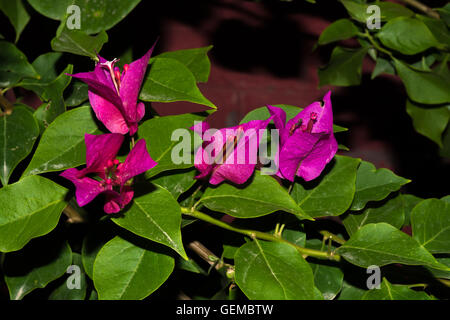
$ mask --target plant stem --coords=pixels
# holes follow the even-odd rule
[[[67,222],[70,223],[81,223],[85,222],[85,219],[79,214],[77,210],[76,210],[69,204],[64,208],[63,212],[68,218]]]
[[[416,0],[400,0],[403,2],[423,12],[430,17],[437,19],[440,19],[440,17],[438,13],[429,7],[422,3]]]
[[[245,229],[237,228],[226,223],[222,221],[215,219],[210,216],[206,214],[196,210],[192,210],[188,208],[182,207],[181,210],[183,214],[194,217],[222,228],[231,231],[239,233],[247,236],[253,239],[258,238],[258,239],[289,244],[295,248],[300,253],[305,256],[310,256],[315,257],[321,259],[326,259],[340,261],[340,256],[336,254],[302,247],[292,243],[284,239],[275,236],[271,234],[266,233],[254,230]]]
[[[321,230],[323,231],[320,231],[320,235],[321,233],[326,239],[330,239],[342,245],[346,242],[345,240],[338,236],[325,230]]]
[[[392,58],[394,58],[392,53],[386,49],[380,46],[370,34],[367,29],[365,32],[366,33],[358,33],[358,35],[362,37],[367,38],[374,48],[379,51],[384,53]]]

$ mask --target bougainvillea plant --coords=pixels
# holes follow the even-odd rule
[[[197,83],[207,81],[210,71],[209,46],[156,54],[160,40],[146,39],[148,51],[133,61],[130,54],[112,58],[101,51],[110,30],[141,1],[74,1],[55,7],[50,0],[0,1],[0,9],[9,19],[16,36],[0,35],[0,298],[99,300],[168,298],[173,299],[299,300],[420,299],[447,299],[450,280],[450,197],[423,199],[403,192],[402,186],[415,182],[363,160],[345,155],[347,148],[338,141],[346,128],[333,123],[333,111],[340,106],[333,101],[333,90],[307,105],[267,105],[252,109],[238,124],[225,128],[210,128],[208,116],[217,111],[213,97],[205,98]],[[330,25],[317,41],[321,45],[357,36],[361,49],[335,48],[329,65],[319,71],[320,84],[355,85],[360,82],[360,64],[367,53],[376,61],[373,78],[382,72],[399,74],[408,91],[407,110],[417,130],[444,148],[449,139],[441,137],[449,119],[448,44],[449,6],[428,11],[413,1],[412,9],[385,1],[340,0],[352,18],[339,20]],[[50,44],[52,51],[39,55],[31,63],[16,43],[32,12],[62,22]],[[152,102],[170,102],[185,101],[204,106],[204,112],[161,116],[152,108]],[[365,29],[367,5],[379,5],[382,17],[379,29]],[[27,92],[43,102],[36,109],[9,97]],[[68,58],[78,57],[75,64],[66,64]],[[106,12],[113,2],[116,10]],[[435,118],[440,127],[431,125]]]

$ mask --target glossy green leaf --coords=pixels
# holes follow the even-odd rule
[[[364,47],[357,49],[350,49],[337,46],[333,50],[329,63],[325,67],[318,69],[319,82],[319,86],[327,85],[348,86],[359,85],[361,81],[362,67],[362,63],[365,56],[368,51],[368,48]]]
[[[369,201],[376,201],[381,200],[388,196],[392,192],[399,190],[404,185],[412,181],[396,175],[388,169],[384,168],[377,169],[372,163],[363,160],[357,170],[356,183],[356,189],[354,198],[350,210],[360,210],[364,208]]]
[[[170,58],[175,59],[184,64],[192,73],[195,77],[197,82],[207,82],[210,72],[210,62],[207,53],[211,50],[213,46],[208,46],[206,47],[180,50],[168,52],[165,52],[157,56],[156,58]]]
[[[351,17],[356,20],[360,22],[366,23],[366,22],[368,18],[371,14],[367,13],[367,4],[363,3],[353,0],[340,0]]]
[[[181,210],[178,203],[167,190],[161,187],[148,184],[143,184],[139,186],[142,195],[136,194],[130,207],[117,217],[112,218],[113,222],[137,235],[168,246],[173,249],[183,257],[187,259],[184,249],[181,237]]]
[[[411,101],[407,98],[406,106],[406,110],[408,114],[412,119],[413,125],[416,131],[432,140],[433,141],[442,148],[443,147],[442,140],[442,135],[447,126],[450,119],[450,112],[448,108],[450,105],[446,105],[432,108],[427,108],[427,106],[422,106]]]
[[[65,100],[66,105],[69,106],[77,106],[88,100],[88,85],[85,83],[81,81],[76,80],[71,82],[71,86],[67,89],[70,91],[66,99]]]
[[[97,59],[97,54],[101,49],[104,44],[108,41],[108,37],[105,31],[103,31],[98,34],[94,36],[90,36],[83,31],[79,30],[69,30],[66,28],[64,28],[59,35],[56,36],[51,42],[51,46],[54,51],[62,52],[66,52],[70,53],[89,57],[93,59]]]
[[[60,239],[55,239],[52,237],[45,237],[34,240],[21,251],[6,254],[3,266],[5,277],[5,281],[8,287],[11,300],[21,300],[25,295],[38,288],[45,288],[47,284],[63,275],[72,261],[72,252],[67,242]]]
[[[186,191],[195,184],[196,181],[194,177],[197,175],[196,169],[183,169],[174,171],[166,172],[160,174],[150,180],[151,182],[160,186],[164,188],[170,192],[175,199],[178,199],[179,196]]]
[[[338,297],[338,300],[361,300],[361,299],[367,291],[368,290],[365,290],[355,286],[344,280],[343,282],[342,289]]]
[[[411,223],[413,234],[413,238],[417,240],[422,246],[432,253],[450,253],[450,203],[443,200],[433,199],[427,199],[416,205],[411,213]]]
[[[351,206],[355,192],[355,184],[357,168],[361,160],[344,156],[335,156],[335,160],[329,163],[322,174],[315,180],[307,182],[295,183],[291,193],[292,198],[296,201],[303,211],[313,217],[328,216],[332,215],[335,216],[343,213]]]
[[[376,64],[372,72],[371,77],[372,80],[378,76],[379,75],[384,73],[394,75],[395,73],[395,69],[391,62],[388,60],[384,59],[380,57],[377,57],[376,62]]]
[[[432,298],[422,291],[416,291],[412,289],[406,285],[397,285],[389,283],[387,279],[383,277],[383,281],[381,282],[380,289],[373,289],[368,291],[363,295],[362,300],[432,300]]]
[[[7,185],[10,177],[14,169],[31,151],[35,141],[39,134],[39,127],[32,113],[24,106],[15,106],[11,114],[10,115],[4,114],[0,117],[0,179],[3,185]]]
[[[402,199],[403,203],[404,212],[405,218],[404,225],[410,225],[410,216],[412,211],[415,206],[423,200],[422,198],[409,194],[401,194]]]
[[[181,62],[172,58],[152,58],[150,62],[149,71],[144,80],[140,94],[140,99],[145,101],[166,102],[185,101],[204,105],[216,109],[216,107],[212,102],[205,98],[198,88],[196,83],[196,79],[192,72]]]
[[[306,242],[306,233],[300,231],[289,229],[284,229],[282,233],[282,238],[290,242],[299,246],[304,247]]]
[[[25,176],[52,171],[58,171],[78,166],[84,164],[86,160],[86,150],[84,138],[84,134],[96,134],[101,133],[98,128],[94,118],[93,112],[89,106],[84,106],[66,112],[59,116],[46,130],[42,136],[36,151],[29,165],[26,169],[23,175]]]
[[[324,45],[329,43],[346,39],[351,38],[357,35],[359,31],[357,27],[348,19],[339,19],[334,22],[327,27],[322,33],[319,38],[318,43],[320,45]]]
[[[0,88],[10,87],[17,83],[21,79],[26,77],[39,79],[39,76],[36,72],[31,64],[27,61],[27,57],[13,44],[6,41],[0,41],[0,61],[3,61],[0,65]]]
[[[7,186],[0,189],[0,251],[5,252],[15,251],[20,249],[33,238],[41,236],[51,231],[57,224],[62,211],[67,204],[64,199],[68,190],[48,179],[38,176],[33,176],[22,179],[15,183]]]
[[[68,86],[71,80],[71,77],[66,75],[66,73],[70,73],[74,70],[72,65],[68,65],[60,75],[46,86],[41,98],[47,102],[35,111],[35,118],[41,123],[40,126],[45,129],[51,123],[55,120],[57,116],[58,116],[66,111],[65,103],[63,97],[63,93],[64,89]]]
[[[94,266],[94,285],[97,290],[99,300],[136,300],[145,298],[162,285],[167,279],[174,269],[174,258],[161,252],[147,243],[145,246],[139,246],[119,237],[115,237],[104,246],[97,255]]]
[[[443,20],[428,17],[420,15],[416,16],[425,24],[439,43],[449,48],[450,44],[450,36],[448,28]]]
[[[404,63],[398,60],[393,60],[397,71],[405,86],[407,92],[410,99],[416,102],[426,104],[441,104],[450,102],[450,84],[445,77],[435,72],[425,72],[414,70]]]
[[[445,257],[441,258],[436,258],[436,260],[440,263],[449,267],[449,270],[447,271],[440,270],[427,267],[427,270],[436,278],[440,278],[450,280],[450,257]]]
[[[179,258],[176,262],[176,268],[194,273],[199,274],[207,275],[207,272],[202,269],[194,260],[190,259],[187,260]]]
[[[377,223],[375,224],[368,224],[359,229],[346,243],[337,249],[337,253],[341,255],[346,260],[353,264],[366,268],[372,265],[382,266],[394,263],[410,265],[420,265],[427,266],[442,270],[446,270],[450,268],[437,262],[431,254],[415,240],[406,234],[391,225],[387,223]]]
[[[390,2],[384,1],[378,1],[374,4],[376,5],[380,8],[381,20],[384,21],[388,21],[398,17],[410,17],[414,16],[415,13],[411,10],[404,6],[397,3]]]
[[[49,18],[57,20],[65,20],[68,16],[69,20],[75,18],[76,11],[71,11],[70,5],[77,5],[80,11],[80,25],[81,29],[88,34],[94,34],[104,30],[108,30],[119,22],[130,13],[141,0],[130,0],[126,1],[116,0],[98,0],[94,1],[84,0],[61,0],[57,1],[49,0],[27,0],[33,8],[41,14]]]
[[[23,30],[28,23],[30,19],[30,17],[25,8],[21,0],[0,0],[0,9],[8,18],[13,26],[15,30],[16,34],[15,42],[17,42]]]
[[[381,204],[374,204],[371,206],[367,207],[361,212],[350,212],[343,220],[344,225],[349,235],[351,236],[359,230],[362,226],[372,223],[385,222],[399,229],[403,226],[405,218],[403,195],[397,195],[397,196]]]
[[[235,258],[235,275],[236,283],[249,299],[256,300],[308,300],[315,299],[315,293],[312,269],[297,250],[291,246],[283,243],[267,242],[256,240],[242,246],[236,253]]]
[[[238,186],[227,183],[223,183],[215,187],[210,186],[205,191],[200,200],[200,202],[210,209],[228,214],[229,215],[240,218],[251,218],[263,216],[280,210],[288,212],[297,216],[301,219],[312,219],[302,211],[284,188],[271,176],[262,174],[257,170],[253,176],[244,186]]]
[[[153,118],[140,125],[138,133],[139,137],[146,140],[148,150],[152,159],[159,164],[147,172],[145,177],[150,178],[161,172],[174,169],[181,169],[193,167],[193,162],[194,138],[194,133],[189,128],[193,126],[195,121],[203,121],[205,117],[195,114],[184,114],[180,115],[169,116]],[[186,138],[188,134],[190,141],[187,145],[191,146],[192,150],[186,150],[186,153],[190,152],[193,154],[189,156],[189,161],[179,161],[182,163],[175,163],[172,158],[172,152],[176,152],[177,157],[182,150],[175,148]],[[186,137],[177,135],[173,133],[178,129],[186,129]],[[171,136],[174,136],[173,141]]]
[[[66,278],[64,278],[60,285],[51,293],[48,299],[51,300],[84,300],[86,296],[87,291],[87,287],[86,276],[83,267],[80,254],[73,252],[72,255],[72,268],[67,271],[69,276]],[[79,281],[71,277],[76,277],[79,276]],[[79,270],[80,272],[76,271],[74,270]],[[79,284],[79,287],[75,286]]]
[[[377,33],[377,36],[384,45],[401,53],[407,55],[413,55],[421,52],[433,47],[438,47],[439,43],[424,23],[417,19],[406,17],[397,17],[384,25],[379,33]]]
[[[58,76],[57,70],[56,66],[58,62],[62,55],[61,53],[51,52],[40,55],[33,61],[32,65],[40,77],[39,79],[27,78],[21,81],[20,86],[33,91],[39,96],[43,96],[46,89],[52,81],[54,81]]]
[[[321,260],[314,260],[312,261],[308,261],[311,268],[313,272],[314,278],[314,282],[315,286],[319,289],[323,296],[324,300],[333,300],[336,296],[341,290],[343,284],[343,280],[344,274],[336,262],[329,262]],[[324,251],[328,249],[324,246],[321,240],[315,239],[311,239],[306,242],[306,247],[317,250]],[[330,250],[334,250],[333,246]]]

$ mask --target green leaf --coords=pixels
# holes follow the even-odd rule
[[[68,86],[71,80],[71,77],[66,75],[66,73],[71,73],[73,69],[73,65],[68,65],[62,73],[54,80],[47,85],[42,95],[43,100],[45,100],[46,104],[42,106],[35,111],[35,117],[40,123],[40,127],[45,130],[52,121],[58,116],[66,111],[65,103],[63,97],[63,93],[64,89]]]
[[[405,86],[407,92],[410,99],[416,102],[426,104],[441,104],[450,102],[450,85],[445,76],[439,74],[435,72],[426,72],[414,70],[404,63],[396,59],[394,61],[396,69]]]
[[[126,1],[118,0],[99,0],[95,1],[85,0],[61,0],[57,1],[49,0],[27,0],[33,8],[41,14],[52,19],[65,21],[67,17],[74,17],[75,11],[69,11],[69,6],[74,5],[78,6],[80,10],[80,26],[82,30],[88,34],[94,34],[104,30],[108,30],[119,22],[131,12],[140,1],[141,0],[130,0]]]
[[[181,235],[181,210],[178,203],[167,190],[159,186],[155,187],[149,184],[140,186],[141,195],[135,195],[131,206],[120,216],[111,219],[113,222],[137,235],[170,247],[180,254],[183,258],[187,259],[183,246]]]
[[[203,96],[197,86],[195,77],[189,69],[184,64],[173,58],[152,58],[150,61],[150,70],[145,77],[140,94],[140,99],[145,101],[164,102],[186,101],[203,105],[216,109],[216,107],[213,103]]]
[[[370,15],[367,11],[367,4],[358,2],[353,0],[340,0],[351,17],[355,20],[365,23],[370,16]]]
[[[402,198],[404,210],[405,218],[404,225],[408,226],[409,224],[410,226],[410,216],[413,209],[417,204],[423,200],[423,199],[413,195],[409,194],[402,194],[401,196]]]
[[[27,57],[13,44],[6,41],[0,41],[0,61],[3,61],[0,65],[0,88],[11,87],[22,79],[27,77],[32,78],[37,78],[38,80],[39,76],[36,72],[31,64],[27,61]]]
[[[207,271],[206,273],[194,260],[190,259],[187,260],[179,258],[176,262],[176,268],[194,273],[199,274],[207,275]]]
[[[148,150],[152,159],[159,164],[145,173],[147,179],[161,172],[176,169],[181,169],[193,167],[193,153],[189,157],[189,161],[184,161],[180,163],[175,163],[172,158],[172,152],[175,152],[178,157],[180,150],[173,149],[187,138],[183,136],[179,137],[175,135],[172,141],[172,136],[177,129],[186,129],[189,135],[190,142],[186,145],[192,146],[190,150],[181,150],[187,153],[193,152],[195,145],[193,130],[187,130],[194,125],[194,121],[204,121],[204,116],[193,114],[184,114],[180,115],[169,116],[153,118],[140,125],[138,133],[139,137],[146,140]]]
[[[315,286],[319,289],[323,296],[325,300],[333,300],[336,296],[341,290],[343,284],[343,280],[344,274],[339,267],[337,263],[333,262],[318,260],[314,260],[312,261],[308,261],[311,267],[314,277],[314,282]],[[325,249],[321,240],[315,239],[311,239],[306,242],[306,247],[309,248],[322,251]],[[330,248],[333,250],[335,248]]]
[[[49,126],[43,134],[36,151],[29,165],[24,172],[23,176],[33,175],[45,172],[65,170],[71,168],[84,164],[86,160],[86,150],[84,138],[85,133],[91,134],[100,133],[91,110],[90,106],[83,106],[64,113],[55,119]]]
[[[24,106],[15,106],[11,114],[10,115],[6,114],[0,117],[0,172],[0,179],[3,185],[3,186],[7,185],[10,177],[14,169],[31,151],[35,141],[39,135],[39,127],[32,113]]]
[[[320,45],[324,45],[329,43],[346,39],[351,38],[357,35],[359,31],[357,27],[348,19],[339,19],[328,26],[322,33],[319,38],[318,43]]]
[[[316,297],[314,287],[313,274],[310,267],[297,250],[291,246],[283,243],[267,242],[256,240],[245,244],[236,252],[235,259],[235,276],[236,282],[239,287],[249,299],[256,300],[310,300]]]
[[[342,289],[339,295],[338,300],[361,300],[362,296],[368,291],[352,285],[346,281],[344,279]]]
[[[424,292],[416,291],[412,290],[408,285],[396,285],[389,283],[387,279],[383,277],[383,281],[381,282],[380,289],[373,289],[368,291],[362,296],[362,300],[431,300],[433,299]]]
[[[86,296],[87,291],[87,287],[86,276],[83,268],[80,254],[73,252],[72,255],[72,266],[78,267],[80,271],[79,276],[79,280],[73,281],[70,276],[62,282],[50,295],[48,299],[51,300],[84,300]],[[79,281],[80,287],[69,288],[68,283],[72,284],[77,283],[74,281]],[[69,270],[73,276],[77,276],[77,272],[78,268],[73,270]]]
[[[334,48],[328,65],[318,70],[319,82],[319,86],[327,85],[348,86],[359,85],[361,81],[362,63],[365,56],[368,50],[368,47],[364,47],[357,49],[350,49],[337,46]]]
[[[74,106],[78,106],[87,100],[88,100],[88,85],[81,81],[77,80],[71,82],[71,86],[69,88],[69,94],[65,100],[66,105],[69,106],[73,107]]]
[[[179,196],[186,191],[195,184],[196,181],[194,177],[197,175],[197,171],[194,169],[184,169],[175,171],[167,172],[160,174],[150,180],[151,182],[160,186],[164,188],[170,192],[175,199],[178,199]]]
[[[448,29],[444,21],[420,15],[416,16],[425,24],[439,43],[449,48],[450,44],[450,37]]]
[[[257,108],[247,113],[244,117],[239,123],[242,124],[248,122],[252,120],[265,120],[270,117],[270,114],[266,106]],[[287,105],[283,104],[273,105],[273,106],[278,107],[282,109],[286,112],[286,121],[288,121],[296,116],[300,112],[304,109],[296,106]],[[333,125],[333,129],[334,133],[343,132],[347,131],[348,129],[338,125]]]
[[[380,8],[381,20],[384,21],[388,21],[398,17],[410,17],[414,16],[414,12],[402,5],[396,3],[383,1],[378,1],[374,4],[376,5]]]
[[[447,3],[446,5],[441,8],[437,8],[434,10],[438,11],[439,14],[442,20],[444,20],[448,28],[449,26],[450,28],[450,3]]]
[[[20,300],[26,295],[35,289],[46,287],[48,283],[58,278],[65,273],[67,268],[72,263],[72,252],[67,242],[60,239],[55,239],[52,237],[45,237],[34,240],[21,251],[6,254],[4,264],[5,281],[8,287],[11,300]]]
[[[436,278],[441,278],[450,280],[450,257],[446,257],[442,258],[436,258],[436,260],[440,263],[449,267],[449,270],[445,271],[431,268],[427,267],[427,270]]]
[[[344,225],[349,235],[351,236],[359,230],[363,226],[371,223],[386,222],[398,229],[399,229],[403,226],[405,218],[403,195],[397,195],[397,196],[381,204],[369,206],[361,212],[350,212],[343,220]]]
[[[165,52],[155,57],[156,58],[171,58],[177,60],[186,66],[192,73],[195,77],[197,82],[207,82],[210,72],[210,61],[207,55],[207,53],[211,50],[213,46],[208,46],[206,47],[180,50],[168,52]]]
[[[50,52],[41,55],[33,61],[32,65],[40,77],[39,79],[27,78],[21,81],[20,86],[33,91],[39,96],[43,96],[46,89],[52,81],[54,81],[58,76],[56,66],[58,62],[62,55],[62,53]]]
[[[332,215],[335,216],[342,214],[349,208],[353,200],[355,189],[355,184],[357,168],[361,160],[344,156],[337,155],[332,162],[328,164],[321,176],[314,180],[309,182],[295,183],[291,193],[293,198],[303,210],[304,212],[313,217],[328,216]]]
[[[376,64],[372,72],[371,79],[372,80],[379,75],[383,73],[385,73],[393,75],[395,74],[395,69],[391,62],[388,60],[381,58],[382,57],[377,57],[376,62]]]
[[[33,176],[22,179],[15,183],[4,187],[0,189],[0,251],[5,252],[14,251],[20,249],[33,238],[41,236],[51,231],[57,224],[62,211],[66,205],[64,198],[68,189],[64,188],[48,179],[38,176]]]
[[[424,51],[432,47],[440,47],[439,43],[427,27],[422,21],[413,18],[405,17],[398,17],[392,20],[391,20],[385,24],[377,35],[382,44],[403,54],[408,55],[413,55]]]
[[[0,0],[0,10],[7,16],[14,28],[16,33],[15,43],[17,43],[21,33],[30,20],[30,17],[25,8],[21,0]]]
[[[54,38],[51,42],[51,46],[54,51],[62,52],[66,52],[70,53],[89,57],[93,59],[97,59],[97,54],[101,49],[104,44],[109,40],[107,34],[104,30],[98,34],[94,36],[90,36],[83,31],[77,30],[69,30],[66,28],[64,28],[61,33]]]
[[[306,239],[306,235],[304,232],[295,230],[288,229],[284,229],[282,233],[282,238],[290,242],[299,246],[304,247],[305,245]]]
[[[144,246],[139,246],[119,237],[115,237],[104,246],[97,255],[94,266],[94,285],[97,290],[99,300],[136,300],[145,298],[162,285],[167,279],[174,269],[174,258],[163,253],[155,247],[148,243]]]
[[[446,105],[438,107],[430,108],[426,106],[421,106],[407,99],[406,104],[406,110],[408,114],[412,119],[413,125],[416,131],[434,141],[439,147],[443,148],[442,139],[442,135],[447,126],[448,122],[450,119],[450,112],[448,108],[450,105]]]
[[[383,199],[389,195],[390,193],[399,190],[404,185],[412,181],[396,175],[388,169],[384,168],[377,169],[371,162],[362,161],[357,171],[356,182],[356,191],[350,210],[362,210],[369,201],[378,201]]]
[[[374,224],[368,224],[359,229],[346,243],[337,249],[337,253],[351,263],[361,267],[367,268],[371,265],[383,266],[394,263],[398,263],[408,265],[420,265],[427,266],[442,270],[448,270],[449,268],[437,262],[431,254],[415,240],[406,234],[387,223],[378,223]]]
[[[238,218],[251,218],[263,216],[280,210],[291,213],[297,216],[301,219],[312,219],[302,211],[284,188],[271,176],[261,174],[258,170],[253,177],[243,186],[238,186],[227,183],[223,183],[216,187],[207,187],[199,202],[203,204],[211,210],[219,211]]]
[[[411,213],[411,223],[414,240],[415,239],[425,248],[432,253],[450,253],[450,203],[443,200],[433,199],[427,199],[415,206]]]

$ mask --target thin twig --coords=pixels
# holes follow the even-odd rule
[[[403,2],[421,11],[427,15],[432,18],[439,19],[440,19],[440,15],[435,11],[429,7],[422,3],[416,0],[400,0]]]

